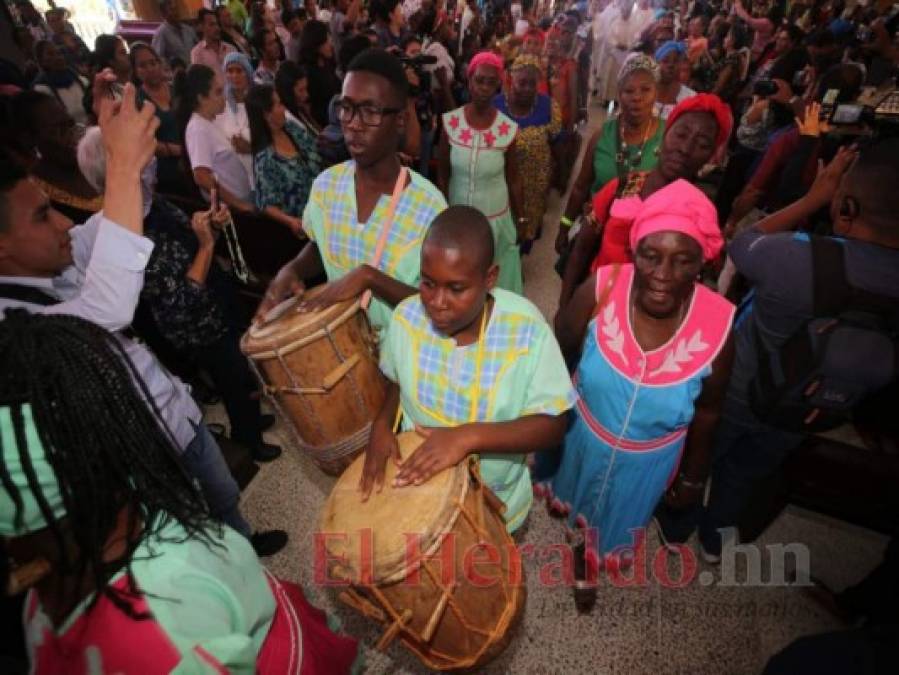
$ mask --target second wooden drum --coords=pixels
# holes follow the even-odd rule
[[[358,487],[365,459],[359,456],[340,478],[321,512],[319,536],[331,563],[326,571],[332,581],[350,584],[340,593],[340,599],[368,617],[386,625],[377,647],[383,650],[397,638],[429,668],[445,670],[480,667],[504,651],[524,608],[526,594],[520,556],[501,515],[502,503],[479,479],[476,462],[463,462],[436,475],[423,485],[395,488],[390,485],[398,469],[394,462],[388,462],[384,488],[362,503]],[[398,435],[401,456],[407,457],[423,442],[420,436],[410,432]]]
[[[301,449],[311,455],[322,470],[331,475],[339,475],[367,443],[371,423],[383,403],[386,383],[379,370],[374,337],[358,300],[341,302],[319,311],[301,312],[298,299],[292,299],[273,309],[264,325],[253,325],[241,340],[241,349],[251,360],[269,396],[291,423]],[[308,291],[304,298],[314,297],[323,287]]]

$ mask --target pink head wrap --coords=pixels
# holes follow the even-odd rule
[[[490,51],[481,51],[472,58],[468,66],[466,73],[469,78],[472,75],[478,66],[483,65],[493,66],[497,69],[501,80],[504,72],[504,63],[501,57]]]
[[[630,242],[631,250],[636,251],[638,242],[645,237],[656,232],[670,231],[682,233],[694,239],[701,246],[703,257],[706,261],[716,259],[724,244],[718,222],[716,209],[704,193],[686,180],[678,179],[655,192],[639,205],[630,232]]]

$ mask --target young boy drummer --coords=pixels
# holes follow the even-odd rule
[[[303,217],[303,228],[310,240],[297,257],[282,268],[269,287],[256,315],[259,320],[280,301],[303,290],[304,282],[324,272],[330,284],[325,291],[302,303],[304,309],[314,310],[370,292],[374,297],[367,314],[374,328],[385,329],[395,304],[416,292],[421,242],[428,224],[447,204],[436,186],[412,170],[403,170],[396,151],[405,128],[408,87],[404,68],[398,58],[380,49],[367,49],[349,63],[337,109],[345,142],[352,158],[321,173],[314,181]]]
[[[495,288],[498,272],[490,223],[479,211],[467,206],[454,206],[436,216],[422,244],[420,292],[397,305],[381,345],[381,368],[390,382],[385,402],[373,425],[360,486],[364,499],[383,485],[387,460],[400,461],[393,427],[400,406],[403,430],[416,429],[425,439],[422,445],[403,461],[395,479],[395,487],[425,483],[432,475],[478,453],[483,480],[506,505],[505,519],[510,533],[523,524],[533,497],[525,455],[560,443],[566,427],[565,413],[576,402],[561,352],[549,325],[531,302],[516,294]]]

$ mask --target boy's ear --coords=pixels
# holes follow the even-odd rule
[[[499,266],[494,263],[487,269],[486,279],[486,283],[488,290],[492,290],[495,288],[498,278],[499,270]]]

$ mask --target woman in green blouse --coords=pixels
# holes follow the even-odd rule
[[[649,171],[657,165],[658,152],[664,132],[664,124],[654,113],[659,72],[658,66],[652,58],[642,53],[634,53],[625,60],[618,78],[619,114],[610,117],[588,143],[579,174],[573,186],[562,218],[555,249],[561,254],[567,247],[569,228],[575,218],[583,212],[584,205],[610,180],[624,177],[634,171]]]

